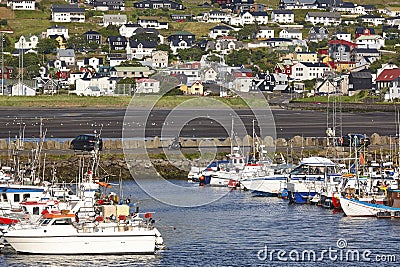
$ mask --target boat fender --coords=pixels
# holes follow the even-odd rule
[[[97,220],[94,221],[94,226],[97,227],[99,225],[99,221]]]
[[[100,215],[101,211],[100,209],[96,209],[95,212],[96,215]]]

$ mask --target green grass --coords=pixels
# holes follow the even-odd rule
[[[72,95],[63,95],[45,96],[40,96],[29,97],[19,96],[10,97],[4,96],[0,96],[0,106],[9,107],[67,107],[97,108],[101,107],[108,108],[125,108],[130,104],[131,107],[136,108],[146,107],[171,108],[179,106],[189,108],[193,107],[202,108],[222,108],[226,107],[237,108],[247,108],[248,106],[243,99],[238,97],[234,98],[205,97],[199,96],[164,96],[161,98],[157,95],[144,95],[132,97],[128,96],[121,96],[115,97],[111,96],[95,97],[87,97]],[[266,102],[265,99],[261,99],[245,98],[251,107],[257,107],[261,108],[266,106]]]
[[[15,17],[15,19],[49,19],[50,17],[50,13],[48,12],[44,12],[37,10],[26,10],[22,11],[14,11]],[[31,24],[29,25],[33,26],[35,25]]]
[[[337,101],[335,102],[350,103],[361,103],[368,97],[366,93],[362,92],[352,96],[315,96],[304,98],[293,99],[292,102],[300,102],[304,103],[311,102],[318,102],[322,103],[331,102]]]

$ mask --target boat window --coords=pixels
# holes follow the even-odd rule
[[[20,195],[18,194],[14,194],[14,202],[20,202]]]
[[[39,215],[39,207],[33,207],[33,214],[35,215]]]
[[[71,222],[70,218],[61,218],[63,219],[58,219],[54,221],[52,225],[70,225],[71,223]]]
[[[23,199],[27,199],[30,198],[30,194],[23,194]]]
[[[296,168],[290,173],[293,174],[308,174],[308,168],[307,168],[300,166]]]
[[[5,202],[9,201],[8,200],[7,195],[8,194],[4,193],[2,195],[2,200]]]
[[[48,225],[51,220],[52,219],[43,219],[40,224],[41,225]]]

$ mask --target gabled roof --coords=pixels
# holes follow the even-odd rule
[[[356,34],[363,34],[364,32],[364,30],[368,29],[370,32],[370,34],[375,34],[375,29],[373,28],[357,27],[355,31]]]
[[[249,12],[252,16],[257,17],[268,16],[267,12],[261,11],[256,11],[254,12]]]
[[[334,12],[309,12],[306,14],[310,17],[322,17],[335,18],[339,18],[341,17],[340,13]]]
[[[187,36],[191,36],[193,35],[194,37],[194,34],[187,31],[183,31],[185,30],[181,31],[178,31],[170,35],[171,36],[183,35]]]
[[[75,57],[75,54],[73,49],[59,49],[58,51],[58,55],[61,57]]]
[[[218,25],[214,27],[209,30],[233,30],[233,28],[229,26],[223,25]]]
[[[372,79],[372,75],[370,71],[361,71],[357,72],[350,72],[350,74],[353,78],[362,79]]]
[[[400,68],[395,68],[397,69],[387,69],[383,70],[380,74],[376,79],[377,82],[389,82],[394,80],[400,77]]]
[[[298,64],[302,64],[307,67],[328,67],[327,65],[323,63],[319,63],[305,62],[301,62]]]
[[[140,45],[141,45],[145,48],[155,48],[157,46],[157,42],[153,41],[142,41],[134,40],[130,40],[129,42],[129,46],[132,48],[136,48]]]
[[[53,12],[57,12],[55,13],[64,12],[82,13],[86,12],[84,8],[79,8],[78,5],[67,5],[55,4],[51,6],[52,13]]]
[[[92,30],[90,30],[86,32],[82,35],[102,35],[100,33]]]
[[[292,10],[287,10],[281,9],[283,10],[273,10],[272,13],[277,14],[294,14]]]

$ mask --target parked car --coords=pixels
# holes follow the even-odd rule
[[[363,146],[368,147],[370,144],[370,139],[364,134],[347,134],[337,139],[337,145],[339,146],[348,147],[352,146],[352,147],[356,146],[359,147]]]
[[[95,135],[87,134],[83,134],[85,135],[80,135],[75,138],[71,141],[71,145],[70,148],[74,150],[88,151],[92,151],[96,148],[98,148],[101,152],[103,145],[102,139],[98,137]]]

